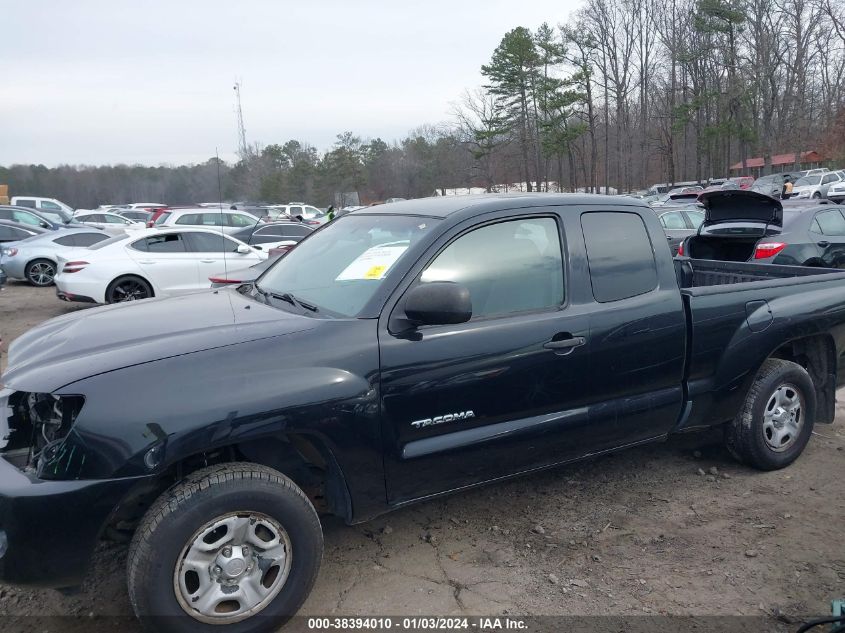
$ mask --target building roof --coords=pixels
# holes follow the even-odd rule
[[[772,155],[771,160],[771,165],[776,166],[793,165],[796,161],[796,153],[789,153],[787,154],[780,154]],[[804,151],[800,153],[799,164],[806,163],[815,163],[822,162],[824,159],[820,154],[814,151]],[[744,168],[761,168],[765,165],[765,161],[763,157],[754,157],[756,158],[747,159]],[[743,169],[743,165],[741,161],[730,166],[730,170],[739,170]]]

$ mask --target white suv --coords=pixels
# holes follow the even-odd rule
[[[249,227],[255,226],[260,220],[253,215],[242,211],[224,210],[212,210],[208,208],[194,208],[192,209],[180,209],[162,213],[155,223],[154,227],[188,227],[217,228],[227,234],[235,233]]]
[[[10,205],[15,206],[28,207],[39,211],[56,212],[62,212],[73,215],[74,209],[62,202],[56,199],[39,197],[25,196],[16,196],[11,198]]]
[[[845,202],[845,169],[834,172],[842,175],[842,180],[831,184],[828,189],[827,194],[828,199],[839,204]]]

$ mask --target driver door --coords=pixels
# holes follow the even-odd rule
[[[551,214],[537,216],[536,208],[531,216],[508,217],[471,228],[448,243],[434,246],[424,269],[405,292],[429,281],[456,281],[468,287],[474,311],[470,321],[455,325],[420,326],[410,331],[394,331],[389,323],[380,323],[381,395],[388,501],[395,504],[563,461],[588,449],[581,441],[588,425],[589,363],[589,309],[570,303],[564,276],[563,240],[558,218]],[[392,310],[394,316],[404,314],[400,297]]]

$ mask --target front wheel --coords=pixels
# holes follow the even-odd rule
[[[816,398],[813,381],[805,369],[796,363],[779,359],[767,359],[761,367],[738,415],[725,429],[725,440],[727,448],[739,460],[760,470],[775,470],[789,465],[799,457],[810,439],[815,418]]]
[[[817,191],[813,193],[812,197],[815,199],[820,199],[821,197],[821,196],[820,192]]]
[[[291,480],[271,468],[247,463],[228,463],[199,470],[163,494],[146,513],[130,545],[127,567],[129,595],[134,611],[148,630],[181,633],[205,631],[252,633],[276,630],[297,611],[309,594],[316,579],[322,556],[323,540],[320,522],[311,502]]]

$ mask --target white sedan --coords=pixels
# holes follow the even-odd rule
[[[114,235],[125,230],[136,230],[145,228],[146,225],[142,222],[137,222],[126,218],[114,213],[106,212],[83,212],[74,215],[74,221],[90,225]]]
[[[135,231],[110,238],[89,248],[76,251],[72,260],[59,255],[57,265],[58,272],[54,279],[59,299],[93,303],[111,303],[155,297],[173,296],[207,288],[209,276],[229,268],[243,268],[267,259],[267,254],[219,232],[201,229],[154,229]]]

